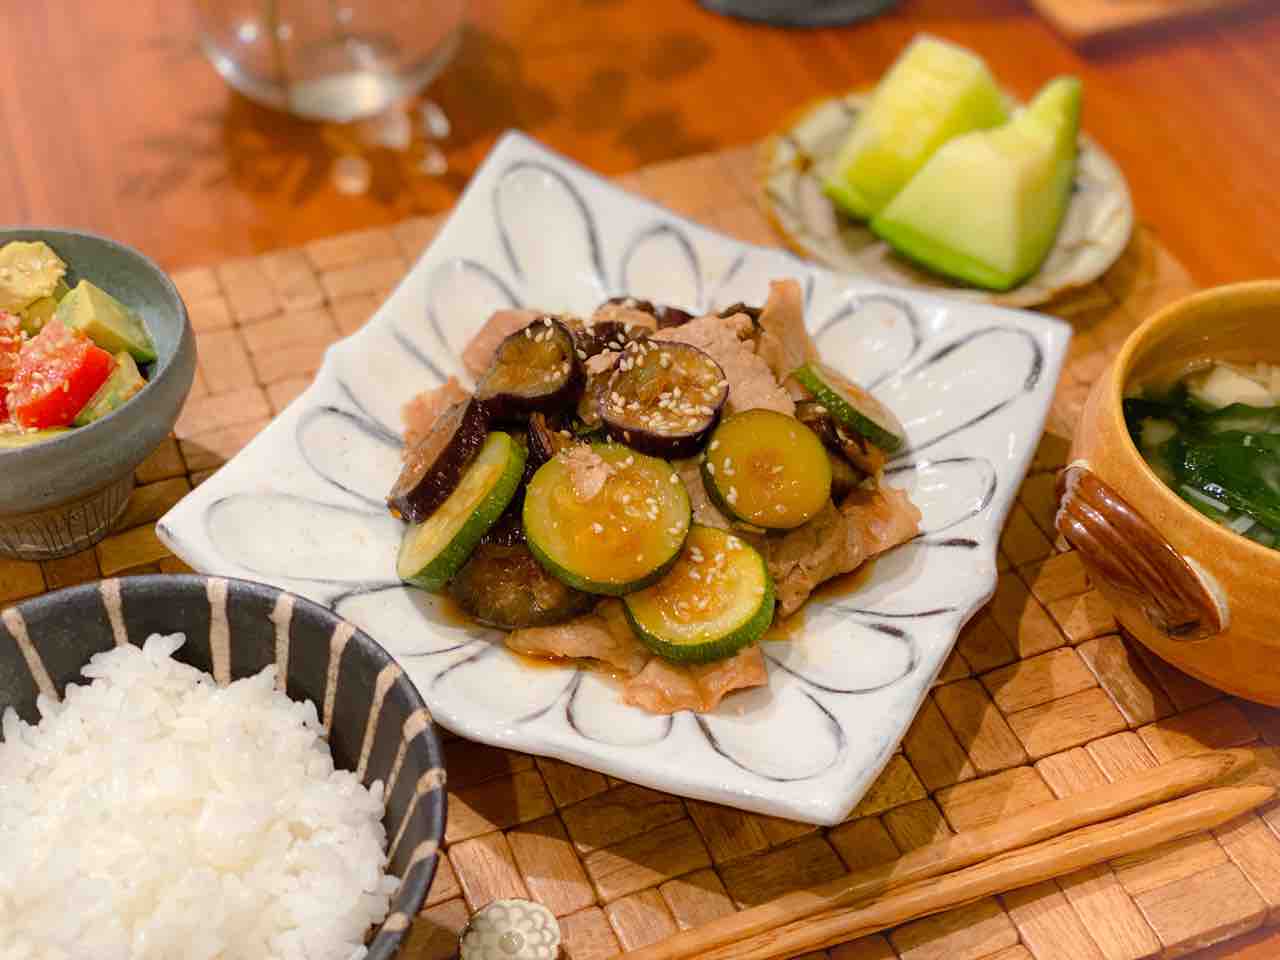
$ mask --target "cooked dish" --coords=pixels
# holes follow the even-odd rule
[[[495,313],[463,352],[463,363],[477,384],[472,392],[453,379],[407,404],[404,467],[387,499],[390,512],[407,523],[397,568],[404,581],[451,596],[475,621],[506,630],[506,646],[526,656],[596,661],[621,678],[624,701],[656,713],[711,710],[731,691],[768,682],[759,642],[776,619],[796,613],[816,587],[917,534],[920,513],[904,493],[881,483],[883,463],[903,443],[903,431],[891,412],[820,359],[805,327],[798,283],[776,281],[762,309],[740,305],[704,317],[628,298],[612,299],[586,318],[509,309]]]
[[[276,687],[275,666],[220,688],[211,676],[173,658],[184,636],[151,636],[141,648],[127,644],[95,655],[82,671],[88,683],[68,686],[61,701],[39,698],[40,722],[29,726],[10,707],[0,717],[0,839],[0,956],[41,960],[92,958],[246,960],[350,960],[364,956],[366,931],[384,919],[399,881],[386,872],[382,783],[366,788],[351,771],[336,769],[313,703],[294,701]]]
[[[103,418],[137,394],[146,385],[145,369],[157,359],[154,345],[142,319],[110,294],[82,278],[73,289],[66,284],[67,264],[44,242],[13,241],[0,248],[0,450],[36,443]]]
[[[1203,364],[1171,385],[1150,386],[1125,399],[1124,411],[1127,427],[1143,457],[1165,484],[1203,515],[1264,546],[1280,547],[1280,367],[1263,364],[1244,366],[1222,363]]]

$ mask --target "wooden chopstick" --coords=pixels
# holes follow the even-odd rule
[[[1070,831],[1123,816],[1243,775],[1257,763],[1253,750],[1239,749],[1201,754],[1172,761],[1138,777],[1069,798],[1047,802],[1005,818],[990,826],[965,832],[910,853],[893,862],[868,868],[809,889],[794,892],[679,934],[629,954],[627,960],[687,960],[710,957],[719,948],[786,931],[812,917],[843,912],[850,905],[953,872],[1024,847],[1062,836]],[[807,945],[794,951],[798,953],[815,948]]]
[[[898,888],[890,894],[826,912],[698,955],[701,960],[777,960],[820,949],[1017,888],[1033,884],[1219,826],[1275,798],[1276,789],[1260,785],[1215,788],[1167,802],[1124,817],[1072,831],[1058,837],[1000,855],[984,863]]]

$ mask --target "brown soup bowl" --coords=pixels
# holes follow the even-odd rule
[[[1124,394],[1136,385],[1171,381],[1201,360],[1212,359],[1243,363],[1280,362],[1280,284],[1280,280],[1238,284],[1207,290],[1166,306],[1135,330],[1089,394],[1073,444],[1069,464],[1059,480],[1061,499],[1056,521],[1057,530],[1078,550],[1096,586],[1102,591],[1125,629],[1164,660],[1216,688],[1256,701],[1280,707],[1280,551],[1259,545],[1206,518],[1169,489],[1147,465],[1127,431],[1122,410]]]

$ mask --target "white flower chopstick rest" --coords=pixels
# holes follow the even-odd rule
[[[460,960],[554,960],[560,953],[561,935],[557,920],[550,910],[538,903],[516,899],[497,900],[483,908],[470,919],[460,938]]]

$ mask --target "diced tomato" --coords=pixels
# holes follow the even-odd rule
[[[82,334],[68,330],[55,318],[45,325],[39,334],[22,344],[15,375],[9,389],[8,404],[14,420],[23,428],[38,429],[67,426],[94,395],[109,376],[114,366],[114,358]]]
[[[20,318],[13,314],[0,310],[0,420],[8,419],[8,413],[6,399],[9,386],[16,372],[19,352],[23,343],[23,336],[20,326]]]

